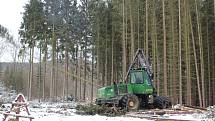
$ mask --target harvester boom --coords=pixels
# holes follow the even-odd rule
[[[145,57],[147,56],[144,55],[144,53],[142,49],[138,49],[136,52],[136,53],[131,64],[132,65],[130,65],[125,78],[125,82],[127,82],[128,76],[130,72],[130,70],[134,69],[135,68],[142,68],[146,70],[149,75],[150,78],[153,79],[153,72],[151,66],[150,62],[149,64],[149,59]]]

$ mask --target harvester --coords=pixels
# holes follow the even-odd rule
[[[103,87],[98,89],[96,103],[98,105],[110,105],[125,108],[129,110],[137,110],[141,108],[148,108],[150,107],[163,109],[164,108],[168,108],[171,104],[167,97],[157,95],[156,91],[153,85],[153,74],[150,62],[149,61],[145,56],[142,49],[138,49],[130,66],[128,70],[124,80],[121,82],[113,82],[113,85]]]

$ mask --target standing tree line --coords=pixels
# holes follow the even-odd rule
[[[201,107],[205,107],[209,105],[213,105],[215,100],[214,93],[214,79],[214,51],[215,42],[213,33],[214,29],[215,4],[213,0],[209,0],[205,1],[201,0],[131,0],[115,0],[99,1],[93,0],[89,2],[92,10],[91,12],[94,18],[92,20],[92,38],[95,42],[95,51],[97,79],[100,85],[109,85],[115,80],[119,80],[124,79],[127,70],[137,48],[143,48],[146,54],[152,61],[152,67],[154,71],[154,84],[157,90],[157,93],[161,95],[169,96],[173,103],[177,103],[191,105],[197,105]]]
[[[10,54],[12,55],[13,63],[9,66],[5,66],[5,64],[4,62],[0,62],[0,81],[6,80],[8,80],[4,83],[6,87],[13,87],[10,89],[21,91],[23,87],[22,80],[22,72],[20,68],[18,67],[17,66],[17,62],[16,64],[17,58],[17,54],[19,49],[19,45],[16,41],[13,36],[5,26],[0,25],[0,59],[7,60],[7,57],[6,59],[5,54]],[[1,84],[3,84],[2,81]]]
[[[143,48],[146,55],[151,61],[154,74],[154,84],[158,94],[168,96],[173,103],[177,103],[204,107],[215,104],[215,65],[215,34],[215,2],[212,0],[136,0],[80,0],[78,3],[77,0],[32,0],[26,5],[22,23],[19,32],[21,39],[22,48],[20,50],[20,58],[29,54],[29,65],[26,71],[28,78],[24,79],[25,91],[29,99],[36,98],[47,99],[45,98],[56,100],[58,97],[65,98],[72,94],[78,100],[93,100],[96,96],[96,90],[100,87],[112,84],[115,81],[119,82],[123,80],[137,48]],[[40,62],[35,64],[35,58]]]

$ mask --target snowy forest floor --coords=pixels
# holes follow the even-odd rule
[[[206,118],[209,113],[207,112],[209,111],[201,112],[197,111],[197,112],[185,114],[163,114],[158,116],[158,115],[151,113],[147,113],[151,111],[147,110],[143,110],[136,112],[129,112],[126,114],[121,116],[111,117],[96,115],[80,115],[76,114],[76,110],[75,107],[77,103],[73,102],[66,103],[62,103],[58,102],[58,103],[47,102],[43,102],[31,101],[33,102],[29,102],[29,106],[31,115],[34,117],[33,121],[50,121],[48,120],[55,121],[70,121],[74,120],[79,121],[146,121],[157,120],[161,121],[168,120],[191,120],[198,121],[203,120],[207,121],[209,120],[214,121],[215,119],[211,118],[211,119]],[[10,109],[10,105],[6,104],[4,109],[2,109],[0,117],[0,119],[3,119],[3,112]],[[20,118],[20,121],[29,121],[29,119],[24,119]]]

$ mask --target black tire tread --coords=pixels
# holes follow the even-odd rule
[[[122,108],[127,108],[128,99],[130,98],[134,98],[138,100],[138,109],[140,104],[138,97],[135,95],[131,94],[127,94],[125,95],[121,98],[121,99],[119,103]],[[137,110],[136,108],[135,110]]]
[[[161,109],[168,108],[171,104],[171,103],[167,97],[160,96],[156,96],[154,100],[154,107],[157,108]]]

